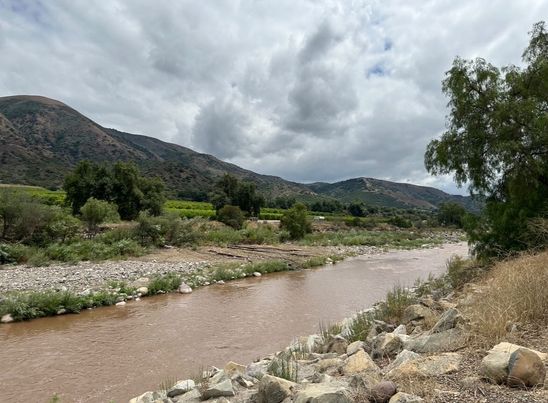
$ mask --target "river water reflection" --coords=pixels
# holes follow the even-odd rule
[[[306,271],[271,274],[258,278],[250,278],[202,288],[189,295],[173,294],[148,298],[119,307],[100,308],[75,315],[68,315],[0,326],[0,388],[3,401],[47,402],[54,393],[59,393],[62,402],[126,402],[131,397],[156,388],[166,378],[182,379],[196,373],[200,367],[210,365],[222,366],[229,360],[245,363],[286,347],[293,337],[317,332],[319,323],[339,320],[382,299],[393,284],[412,285],[415,279],[445,271],[445,261],[453,254],[466,256],[467,244],[459,243],[431,249],[389,252],[381,255],[356,257],[334,265]]]

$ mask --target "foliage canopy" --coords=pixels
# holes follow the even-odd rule
[[[467,220],[466,228],[479,253],[486,255],[498,255],[521,249],[537,246],[527,224],[535,218],[546,218],[548,207],[548,34],[543,21],[533,25],[530,42],[522,56],[525,67],[510,66],[498,68],[480,58],[472,61],[456,58],[443,83],[443,91],[449,98],[448,129],[439,140],[434,140],[428,145],[425,156],[425,167],[433,174],[453,174],[458,184],[468,184],[470,192],[485,197],[486,205],[482,217]]]
[[[74,215],[78,214],[83,206],[90,197],[114,203],[118,206],[118,213],[123,220],[131,220],[136,218],[140,211],[147,211],[154,215],[160,215],[165,201],[163,182],[158,178],[146,178],[140,175],[138,168],[132,163],[117,162],[113,167],[102,166],[88,161],[83,161],[78,164],[73,172],[66,176],[64,186],[66,193],[66,200],[71,206]]]

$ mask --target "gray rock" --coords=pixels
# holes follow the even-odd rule
[[[420,403],[425,402],[423,401],[425,400],[418,396],[401,392],[397,392],[389,401],[389,403]]]
[[[294,399],[294,403],[352,403],[353,401],[347,388],[341,385],[329,383],[327,384],[309,384],[305,386],[303,390],[299,391]]]
[[[296,384],[287,380],[269,375],[264,375],[259,383],[258,392],[256,397],[257,403],[280,403],[292,395],[292,391],[296,386]]]
[[[439,333],[429,334],[424,334],[412,337],[403,343],[403,347],[408,350],[420,353],[447,352],[457,350],[465,346],[466,342],[465,334],[459,328],[454,328]]]
[[[176,396],[181,395],[195,388],[195,383],[193,380],[190,379],[186,380],[179,381],[167,392],[167,396],[171,398]]]
[[[508,374],[508,365],[510,356],[507,352],[492,352],[490,353],[482,359],[479,369],[480,376],[484,379],[490,382],[497,384],[501,384],[505,382],[507,378]]]
[[[183,281],[180,286],[179,286],[177,291],[182,294],[188,294],[192,293],[192,288],[185,283]]]
[[[462,356],[457,353],[443,353],[443,354],[417,358],[417,359],[407,361],[388,372],[386,375],[388,379],[396,380],[398,379],[423,378],[448,374],[456,372],[460,369],[460,364],[462,360]]]
[[[138,288],[137,288],[136,292],[142,296],[144,296],[148,294],[148,287],[143,286]]]
[[[391,333],[398,335],[407,335],[407,330],[405,325],[401,324]]]
[[[0,320],[1,323],[9,323],[14,322],[14,319],[11,314],[4,314]]]
[[[372,346],[372,354],[374,358],[381,357],[385,357],[394,356],[401,351],[403,347],[403,343],[401,339],[397,334],[391,333],[384,333],[377,336],[373,339]]]
[[[259,272],[253,272],[252,276],[253,275],[255,277],[260,277],[263,275]]]
[[[353,375],[362,372],[367,371],[371,371],[380,372],[379,368],[367,353],[363,350],[359,350],[358,352],[351,356],[347,359],[342,368],[342,373],[346,375]]]
[[[428,307],[418,304],[408,306],[404,311],[402,322],[405,324],[409,323],[413,321],[423,321],[421,320],[428,321],[432,320],[435,316],[435,312]]]
[[[198,389],[194,389],[190,391],[181,395],[172,398],[173,402],[180,403],[197,403],[202,401],[201,396],[201,394]]]
[[[362,341],[356,341],[348,345],[346,352],[347,356],[350,356],[356,353],[361,349],[365,351],[367,347],[367,345]]]
[[[411,351],[403,349],[396,357],[395,360],[390,363],[384,370],[386,373],[398,367],[406,362],[418,359],[422,356],[421,355]]]
[[[348,343],[346,339],[339,335],[337,335],[330,341],[326,347],[325,352],[327,353],[334,352],[340,355],[345,354],[348,346]]]
[[[268,366],[270,365],[271,361],[269,360],[263,360],[247,365],[246,370],[246,375],[247,375],[253,378],[260,379],[267,373]]]
[[[204,399],[208,399],[217,397],[234,396],[235,394],[231,380],[228,379],[209,387],[201,393]]]
[[[118,302],[114,305],[118,306],[122,306],[126,305],[126,302],[125,301],[122,301]]]
[[[388,402],[391,397],[396,394],[397,390],[397,386],[394,382],[388,381],[381,381],[374,386],[371,390],[371,401],[375,403],[384,403]]]
[[[165,394],[161,392],[154,392],[148,391],[141,395],[130,400],[129,403],[153,403],[158,400],[162,401],[161,400],[167,397]]]
[[[432,333],[439,333],[456,327],[459,323],[463,322],[463,318],[458,310],[454,308],[452,308],[445,311],[442,315],[438,321],[430,331]]]

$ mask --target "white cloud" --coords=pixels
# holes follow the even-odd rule
[[[124,0],[93,3],[83,0],[34,1],[0,0],[0,95],[39,94],[61,100],[105,126],[129,132],[145,134],[207,152],[253,170],[299,181],[333,181],[361,175],[435,186],[455,192],[455,186],[448,177],[432,178],[423,168],[423,155],[427,143],[443,131],[447,101],[441,93],[441,81],[456,55],[468,58],[482,56],[498,65],[517,63],[528,40],[527,32],[540,17],[548,14],[548,3],[541,0],[524,2],[496,0],[490,2],[437,0],[409,2],[405,0],[373,1],[229,1],[208,2]]]

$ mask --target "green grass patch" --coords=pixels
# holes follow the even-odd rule
[[[182,284],[182,279],[180,275],[175,273],[169,273],[162,276],[158,276],[152,277],[150,282],[148,286],[148,293],[154,295],[163,292],[169,292],[174,291]]]

